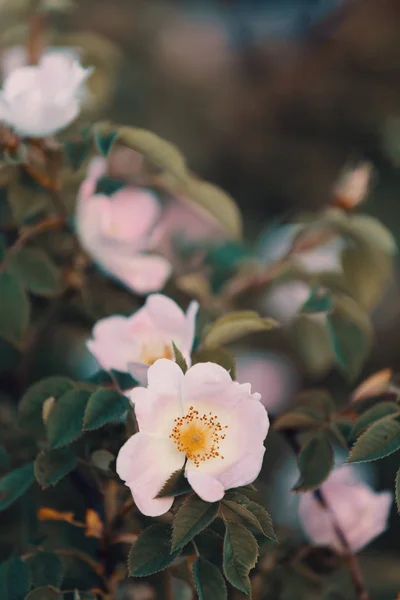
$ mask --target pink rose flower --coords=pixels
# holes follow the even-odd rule
[[[194,340],[196,317],[199,305],[196,301],[191,302],[186,313],[169,297],[159,294],[153,294],[148,297],[144,306],[129,317],[119,316],[113,316],[100,320],[94,327],[91,340],[87,341],[87,346],[102,367],[106,370],[114,369],[123,372],[129,372],[140,383],[147,385],[147,369],[159,358],[174,358],[172,342],[179,348],[189,365],[191,364],[191,352]]]
[[[83,249],[105,270],[133,291],[140,294],[161,290],[171,273],[171,265],[164,257],[146,254],[154,248],[154,230],[161,213],[161,207],[153,193],[131,186],[119,190],[110,197],[95,193],[97,180],[106,173],[106,162],[98,157],[90,165],[87,178],[82,184],[79,192],[76,212],[77,234]]]
[[[342,553],[346,551],[336,535],[330,510],[334,514],[337,522],[344,533],[353,552],[357,552],[386,530],[393,498],[392,493],[387,491],[377,493],[367,483],[355,481],[351,470],[346,467],[342,467],[335,470],[321,488],[325,498],[329,505],[330,511],[326,511],[319,503],[311,492],[300,494],[299,513],[302,526],[307,536],[314,544],[328,546]]]
[[[233,382],[228,372],[219,365],[212,363],[200,363],[193,366],[184,374],[175,362],[161,358],[148,369],[148,388],[134,388],[130,396],[134,405],[140,431],[129,439],[120,450],[117,460],[117,473],[130,489],[136,505],[144,515],[157,516],[166,513],[171,507],[175,498],[155,498],[172,473],[183,468],[189,483],[198,496],[208,502],[218,501],[224,496],[225,490],[249,484],[255,480],[261,469],[265,449],[263,443],[269,428],[268,414],[260,401],[260,394],[251,392],[251,385]]]
[[[240,382],[250,382],[253,389],[258,389],[262,397],[261,401],[267,410],[274,414],[279,414],[289,406],[298,388],[298,375],[294,366],[288,358],[281,354],[270,352],[271,353],[253,354],[246,354],[237,356],[237,380]]]

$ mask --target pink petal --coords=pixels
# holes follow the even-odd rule
[[[177,303],[167,296],[160,294],[151,294],[146,301],[146,308],[150,317],[156,328],[162,331],[168,331],[180,336],[185,332],[186,324],[185,314]]]
[[[136,387],[130,393],[130,398],[133,404],[140,431],[149,432],[147,433],[168,439],[174,426],[174,418],[182,416],[182,409],[179,396],[173,395],[160,394],[148,388]]]
[[[224,487],[217,479],[210,475],[198,471],[194,469],[186,470],[186,476],[190,485],[200,498],[207,502],[214,502],[223,498],[224,494]]]
[[[148,380],[147,376],[149,365],[141,363],[135,362],[128,362],[128,371],[133,378],[142,386],[147,386]]]
[[[171,273],[171,265],[167,260],[159,256],[142,255],[124,256],[118,254],[118,247],[113,255],[105,257],[104,265],[107,270],[129,288],[135,292],[144,295],[161,289],[165,284]]]
[[[125,242],[132,242],[140,249],[147,249],[146,239],[160,214],[160,207],[158,202],[154,195],[139,188],[127,187],[115,192],[110,200],[109,210],[103,216],[103,228],[104,234],[118,240]]]
[[[182,467],[184,462],[184,455],[178,452],[172,442],[168,439],[161,439],[145,433],[138,433],[131,437],[121,448],[117,458],[116,469],[118,474],[131,490],[133,498],[139,510],[145,515],[154,517],[164,514],[171,508],[174,498],[168,498],[156,499],[155,497],[171,474]]]
[[[184,376],[182,371],[178,365],[173,361],[163,358],[156,361],[148,370],[148,388],[153,392],[164,396],[168,395],[175,396],[181,399],[182,387]]]
[[[101,320],[95,325],[92,335],[92,339],[87,342],[87,346],[102,367],[107,370],[114,369],[124,372],[128,371],[128,363],[138,355],[139,348],[135,339],[127,337],[127,318],[122,316],[113,316]]]
[[[242,486],[247,485],[255,481],[261,471],[265,449],[263,445],[261,445],[252,453],[241,457],[237,462],[230,466],[230,468],[218,475],[218,479],[225,490]]]

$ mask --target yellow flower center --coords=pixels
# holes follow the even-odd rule
[[[154,344],[150,343],[148,344],[143,344],[142,348],[142,352],[140,358],[140,362],[150,366],[157,360],[162,358],[166,358],[172,360],[174,359],[173,351],[170,344]]]
[[[185,453],[187,459],[192,460],[197,467],[203,462],[213,458],[225,459],[220,453],[220,442],[225,439],[226,435],[223,431],[229,427],[224,426],[219,422],[218,417],[210,412],[201,416],[198,411],[191,406],[187,414],[174,420],[175,425],[169,437],[173,440],[179,451]]]

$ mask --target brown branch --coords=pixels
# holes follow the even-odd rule
[[[356,591],[358,600],[371,600],[364,583],[363,578],[357,557],[353,553],[345,534],[337,520],[336,516],[329,504],[321,488],[319,488],[313,492],[314,498],[318,501],[322,508],[328,512],[335,532],[345,551],[355,591]],[[298,456],[301,450],[301,446],[297,440],[296,435],[294,431],[289,430],[282,433],[296,456]]]

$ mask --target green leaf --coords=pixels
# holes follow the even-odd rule
[[[9,342],[18,345],[23,339],[28,329],[30,317],[30,305],[28,297],[18,277],[10,271],[4,271],[0,273],[0,337]]]
[[[87,404],[91,394],[88,390],[74,389],[67,392],[59,398],[49,415],[46,425],[49,443],[52,449],[60,448],[69,444],[80,436],[82,432],[83,421]]]
[[[217,347],[237,340],[246,335],[262,331],[268,331],[280,326],[275,320],[261,317],[256,311],[238,311],[230,313],[219,318],[207,328],[203,343],[205,347]]]
[[[321,388],[311,389],[305,390],[297,395],[297,401],[304,406],[306,410],[313,411],[317,411],[322,419],[328,417],[336,411],[336,406],[331,394],[328,390]]]
[[[393,258],[388,254],[378,249],[369,247],[365,243],[346,247],[342,252],[342,261],[343,275],[346,286],[351,295],[357,300],[364,309],[371,311],[377,304],[385,291],[388,281],[393,269]]]
[[[317,289],[311,292],[310,296],[301,309],[301,312],[308,313],[312,313],[327,312],[331,310],[333,306],[333,302],[331,296],[326,293],[322,293]]]
[[[352,438],[355,439],[365,430],[376,421],[386,416],[393,415],[399,412],[400,407],[396,403],[392,402],[380,402],[372,407],[366,411],[359,417],[352,430],[351,435]]]
[[[29,570],[25,562],[18,557],[13,557],[0,565],[0,596],[1,600],[23,600],[28,592],[30,587]]]
[[[107,157],[118,135],[118,131],[108,132],[103,134],[98,130],[95,129],[95,133],[94,137],[96,145],[101,154],[105,157]]]
[[[396,503],[398,512],[400,513],[400,466],[399,468],[396,475],[395,490]]]
[[[328,326],[330,331],[332,346],[335,353],[337,365],[350,380],[355,379],[359,374],[372,346],[373,332],[371,323],[367,314],[350,298],[341,297],[335,299],[335,306],[333,311],[328,317]]]
[[[162,524],[155,524],[145,529],[140,535],[131,548],[128,561],[128,567],[130,576],[137,577],[142,577],[147,576],[162,570],[173,562],[179,553],[179,551],[171,552],[171,529],[168,525]]]
[[[224,540],[223,561],[223,565],[224,573],[227,579],[233,586],[249,596],[251,595],[251,586],[249,576],[250,571],[256,564],[258,553],[258,546],[254,537],[243,524],[226,522],[226,531]]]
[[[179,181],[184,181],[187,176],[186,166],[184,157],[176,147],[148,130],[125,126],[118,128],[118,141],[130,148],[142,154],[152,166],[172,175]],[[112,125],[103,123],[95,126],[100,135],[106,136],[115,131],[117,129]]]
[[[90,138],[83,138],[76,141],[69,141],[65,143],[64,148],[65,154],[69,164],[74,171],[78,171],[87,158],[91,148],[92,142]]]
[[[175,359],[175,361],[181,369],[183,373],[186,373],[188,369],[188,366],[185,358],[182,353],[179,349],[175,344],[173,341],[172,343]]]
[[[51,397],[57,399],[70,390],[74,388],[74,382],[69,378],[60,376],[56,376],[43,379],[35,383],[26,391],[21,400],[19,406],[19,425],[34,431],[44,431],[44,425],[42,419],[42,411],[44,402]]]
[[[334,358],[329,332],[325,324],[316,317],[311,315],[300,314],[295,319],[291,325],[289,332],[291,342],[295,352],[297,353],[305,368],[308,372],[315,376],[325,374],[331,368]]]
[[[9,470],[11,465],[10,455],[6,449],[3,445],[0,445],[0,469],[3,470]]]
[[[38,455],[34,463],[34,467],[36,479],[40,485],[44,488],[55,485],[64,477],[76,467],[76,457],[69,448],[62,448],[57,450],[42,450]]]
[[[347,232],[355,241],[363,245],[365,244],[390,255],[395,255],[397,251],[397,246],[396,241],[391,231],[380,221],[370,215],[362,214],[350,216]]]
[[[375,422],[358,438],[351,451],[348,462],[366,462],[380,459],[397,451],[400,447],[400,423],[392,417],[394,415],[389,415]]]
[[[45,587],[41,587],[34,590],[29,593],[25,598],[25,600],[62,600],[62,595],[60,591],[55,588],[51,586],[47,586]]]
[[[193,573],[199,600],[226,600],[228,596],[227,593],[227,589],[225,581],[219,569],[211,563],[203,558],[197,557],[193,565]]]
[[[225,498],[243,506],[255,516],[258,522],[261,527],[261,531],[265,536],[273,541],[278,542],[274,529],[271,517],[265,508],[257,503],[251,500],[244,494],[236,490],[231,490],[226,493]]]
[[[127,397],[112,389],[103,388],[98,390],[91,395],[87,404],[84,416],[83,425],[84,430],[88,431],[100,428],[107,423],[120,417],[129,409],[129,401]]]
[[[188,176],[185,182],[183,200],[197,204],[201,209],[205,209],[226,231],[232,238],[239,239],[242,237],[242,220],[240,210],[232,197],[220,188],[206,181],[194,177]]]
[[[38,248],[22,248],[13,258],[11,264],[11,270],[20,280],[23,286],[28,289],[31,293],[41,296],[45,296],[52,297],[58,295],[62,290],[60,271],[45,252]]]
[[[236,362],[234,356],[230,352],[223,348],[210,348],[196,352],[193,358],[193,364],[201,363],[206,362],[213,362],[221,366],[227,370],[230,374],[232,379],[235,380],[236,378]]]
[[[161,498],[174,496],[178,496],[190,492],[191,488],[189,484],[187,479],[184,474],[184,467],[174,472],[166,482],[161,489],[155,498]]]
[[[33,463],[31,462],[16,469],[7,474],[0,479],[0,511],[4,510],[9,507],[12,503],[24,494],[32,484],[35,478],[34,475],[34,470]]]
[[[209,503],[205,502],[196,495],[192,495],[181,505],[175,516],[173,524],[172,543],[172,550],[174,551],[183,547],[212,522],[217,517],[219,506],[219,502]]]
[[[285,430],[287,429],[304,430],[320,428],[323,422],[319,415],[315,414],[308,410],[297,409],[297,410],[287,413],[277,418],[273,425],[273,429],[277,431]]]
[[[251,528],[261,533],[264,533],[260,523],[253,513],[248,510],[246,505],[236,502],[232,500],[227,500],[223,499],[221,505],[220,512],[224,520],[232,522],[238,522],[244,524],[246,527]]]
[[[115,179],[108,176],[103,176],[97,180],[95,191],[95,194],[102,194],[109,196],[113,195],[124,187],[124,182],[118,179]]]
[[[52,586],[57,588],[61,585],[63,574],[63,566],[61,560],[55,553],[49,552],[37,552],[28,562],[33,587]]]
[[[312,490],[318,488],[328,476],[334,465],[334,457],[333,450],[326,435],[317,435],[308,442],[303,448],[298,459],[298,464],[300,472],[300,476],[298,481],[293,490],[299,492]]]

